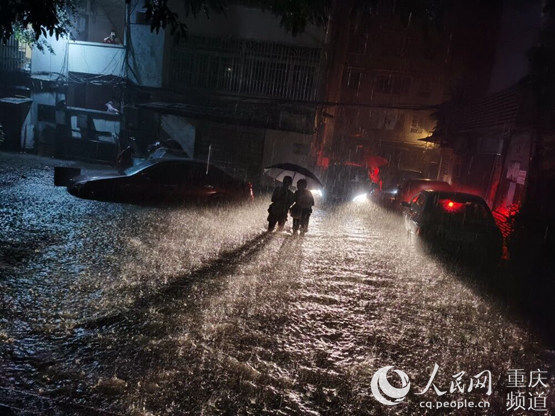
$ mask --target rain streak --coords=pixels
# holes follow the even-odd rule
[[[462,370],[471,375],[490,369],[495,394],[489,397],[491,414],[504,409],[504,378],[511,367],[549,370],[554,357],[525,321],[517,319],[477,287],[477,283],[456,268],[408,245],[400,218],[369,202],[335,207],[316,206],[307,236],[291,237],[289,220],[283,232],[265,233],[268,200],[260,197],[250,204],[215,207],[156,208],[78,199],[68,194],[64,188],[52,188],[53,163],[49,159],[3,154],[0,160],[0,294],[0,390],[15,409],[24,402],[26,410],[40,414],[100,414],[135,415],[186,414],[318,415],[339,414],[425,414],[414,392],[425,387],[435,363],[440,369],[435,382],[446,387],[452,375]],[[371,378],[377,369],[391,364],[409,374],[413,389],[404,403],[393,408],[379,404],[371,394]],[[477,400],[485,396],[468,394],[463,397]],[[423,400],[439,399],[431,391]],[[463,408],[455,414],[477,414]]]

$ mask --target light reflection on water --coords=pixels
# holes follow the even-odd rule
[[[52,170],[42,162],[28,161],[24,179],[14,174],[10,164],[22,162],[5,157],[2,161],[1,248],[2,293],[0,331],[1,385],[125,414],[385,414],[423,414],[415,397],[409,395],[407,403],[390,410],[376,403],[370,394],[370,379],[377,368],[389,364],[405,370],[415,385],[424,386],[435,362],[444,371],[443,382],[462,369],[471,374],[490,368],[499,385],[508,368],[547,368],[542,348],[527,331],[513,324],[440,263],[406,246],[398,219],[369,204],[314,211],[308,236],[294,239],[286,233],[264,234],[267,201],[261,200],[251,206],[203,209],[147,208],[75,199],[60,188],[51,187]],[[504,410],[504,396],[500,393],[491,399],[492,405]]]

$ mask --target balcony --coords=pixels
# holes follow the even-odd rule
[[[316,99],[318,90],[322,52],[320,48],[295,46],[280,43],[249,40],[218,38],[194,35],[190,35],[187,39],[172,48],[168,56],[168,64],[165,68],[165,82],[168,87],[184,90],[194,89],[212,92],[246,95],[257,97],[268,97],[310,101]]]
[[[125,55],[125,49],[123,45],[117,45],[93,42],[75,41],[68,41],[68,71],[78,73],[109,76],[124,77],[125,73],[125,67],[124,63]]]
[[[77,73],[93,75],[123,77],[125,76],[125,49],[123,45],[117,45],[94,42],[76,41],[69,40],[63,36],[58,39],[50,36],[47,40],[52,51],[34,49],[32,54],[31,69],[33,77],[48,80],[55,80],[61,77],[67,77],[69,73]]]

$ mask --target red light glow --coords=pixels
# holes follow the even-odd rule
[[[445,211],[451,212],[455,212],[459,211],[463,207],[463,203],[450,200],[445,200],[445,199],[439,201],[442,207]]]

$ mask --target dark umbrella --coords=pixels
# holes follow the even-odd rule
[[[265,174],[277,181],[282,182],[285,176],[292,176],[294,186],[299,179],[306,179],[309,188],[323,188],[323,186],[319,179],[309,170],[301,166],[290,163],[281,163],[266,167],[264,170]]]

